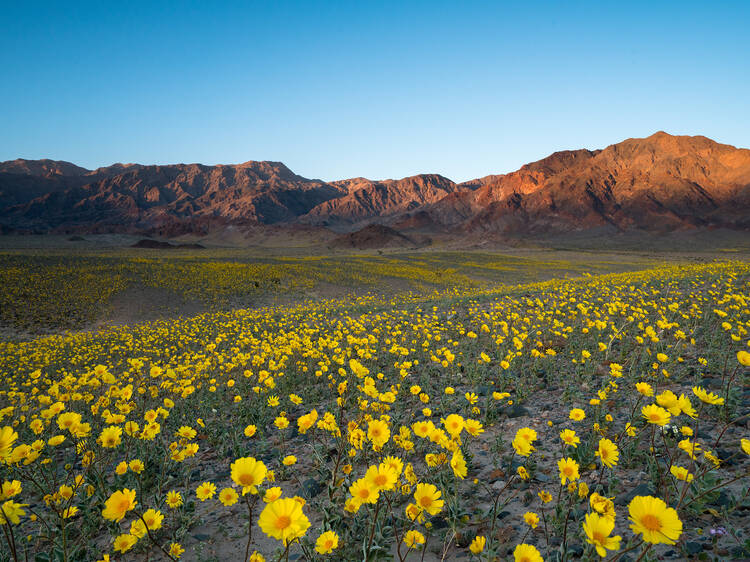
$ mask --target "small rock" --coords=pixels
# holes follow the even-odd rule
[[[499,491],[503,489],[507,483],[503,480],[498,480],[494,482],[493,481],[492,487],[494,490]]]
[[[309,478],[303,482],[302,489],[302,496],[307,499],[311,499],[323,492],[325,488],[324,484],[312,478]]]
[[[722,465],[726,466],[730,466],[738,464],[741,459],[735,455],[735,451],[740,449],[740,445],[738,444],[735,450],[723,449],[718,449],[717,454],[720,459],[722,459]]]
[[[642,483],[631,490],[627,492],[623,492],[615,498],[614,503],[618,505],[624,505],[628,504],[637,496],[643,496],[654,495],[654,491],[650,484],[646,483]]]
[[[703,550],[703,544],[693,541],[689,541],[685,543],[685,552],[690,555],[695,555]]]
[[[516,418],[531,415],[530,411],[525,407],[518,404],[512,405],[499,408],[498,412],[500,416],[504,416],[508,418]]]

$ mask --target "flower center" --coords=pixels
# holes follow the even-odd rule
[[[387,482],[387,478],[386,476],[382,474],[378,474],[374,479],[374,483],[379,486],[384,486]]]
[[[424,496],[420,498],[419,502],[421,506],[425,507],[429,507],[432,503],[432,502],[431,498],[427,496]]]
[[[291,522],[291,520],[289,516],[285,515],[282,515],[277,518],[275,525],[277,529],[281,530],[285,529],[290,526]]]
[[[647,529],[651,531],[659,531],[662,526],[661,522],[658,517],[652,514],[647,514],[642,517],[641,522],[643,526]]]

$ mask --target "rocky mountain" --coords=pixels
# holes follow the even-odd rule
[[[629,139],[601,150],[582,150],[558,152],[509,174],[488,177],[461,184],[473,190],[460,189],[439,201],[399,220],[406,225],[417,216],[421,225],[431,224],[457,231],[491,231],[509,234],[562,232],[608,226],[621,230],[667,231],[697,227],[750,228],[750,150],[719,144],[705,137],[674,136],[659,132],[645,139]]]
[[[219,225],[324,225],[340,231],[355,231],[376,223],[407,231],[492,232],[507,235],[540,234],[606,227],[618,230],[666,231],[698,227],[750,228],[750,150],[720,144],[705,137],[674,136],[661,132],[642,139],[630,139],[599,150],[560,151],[509,174],[492,175],[460,184],[433,173],[396,180],[375,181],[363,178],[326,182],[297,176],[282,163],[252,161],[237,165],[206,166],[198,164],[151,166],[123,163],[90,171],[66,162],[17,160],[0,163],[0,232],[145,232],[166,236],[188,232],[206,232]]]
[[[44,166],[27,166],[29,173],[18,175],[12,189],[3,189],[1,197],[0,222],[19,230],[42,231],[46,230],[145,231],[168,228],[177,231],[199,224],[202,228],[211,223],[270,224],[293,219],[306,213],[320,203],[345,194],[344,189],[316,180],[310,180],[294,174],[283,163],[250,161],[243,164],[227,166],[205,166],[197,164],[157,166],[118,165],[71,175],[53,174],[51,181]],[[71,169],[59,165],[56,170]],[[42,195],[35,194],[46,189]]]
[[[397,180],[372,181],[365,178],[357,178],[333,182],[332,185],[346,191],[346,195],[321,203],[299,219],[302,222],[347,228],[355,224],[371,221],[375,219],[380,220],[416,209],[426,204],[434,203],[457,190],[456,184],[445,177],[435,174],[424,174]]]

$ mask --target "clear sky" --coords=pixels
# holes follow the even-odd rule
[[[386,2],[328,1],[314,2],[71,2],[5,2],[0,13],[0,160],[43,157],[66,160],[91,168],[118,162],[163,163],[235,163],[251,160],[279,160],[300,175],[328,180],[350,177],[397,178],[424,172],[440,173],[457,181],[510,171],[559,149],[600,148],[629,137],[645,137],[660,129],[675,134],[702,134],[731,145],[750,147],[750,1],[555,2]]]

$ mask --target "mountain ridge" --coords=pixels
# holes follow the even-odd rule
[[[377,222],[408,230],[439,230],[458,234],[484,232],[508,235],[575,230],[611,226],[618,230],[638,229],[664,231],[701,227],[750,229],[750,150],[719,143],[703,136],[676,136],[660,131],[648,137],[629,139],[595,150],[584,149],[559,151],[506,174],[493,174],[458,184],[440,174],[420,174],[400,179],[372,180],[360,177],[327,182],[298,175],[281,162],[251,160],[238,164],[205,165],[196,163],[167,165],[115,164],[90,170],[65,161],[18,159],[0,163],[0,230],[7,232],[102,232],[177,233],[208,230],[214,225],[265,225],[304,224],[351,232]]]

